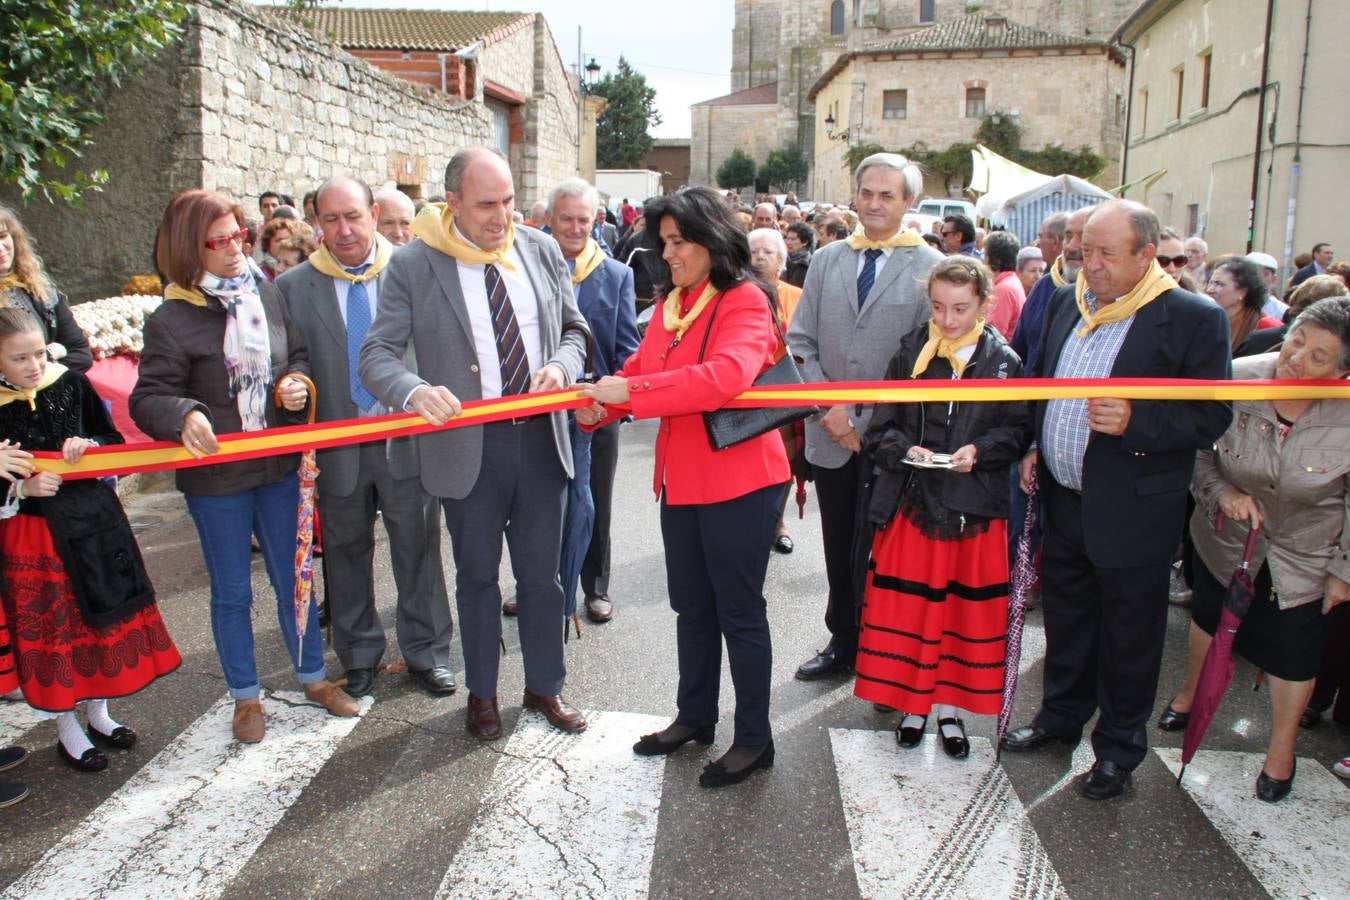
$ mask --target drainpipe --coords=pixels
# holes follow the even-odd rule
[[[1134,45],[1121,41],[1119,46],[1129,50],[1130,65],[1125,106],[1125,118],[1121,161],[1120,182],[1123,185],[1128,183],[1128,164],[1133,105],[1136,55]]]
[[[1291,168],[1284,259],[1288,260],[1292,259],[1297,205],[1297,192],[1301,167],[1301,133],[1302,115],[1308,64],[1311,24],[1312,0],[1308,0],[1305,24],[1305,44],[1298,93],[1298,100],[1296,117],[1295,150]],[[1282,278],[1284,274],[1283,268],[1281,274]]]
[[[1267,6],[1264,37],[1263,54],[1253,166],[1249,201],[1246,252],[1250,253],[1253,249],[1256,212],[1258,200],[1261,153],[1264,139],[1266,99],[1269,71],[1274,0],[1267,0]],[[1295,158],[1297,161],[1298,155],[1296,148]]]

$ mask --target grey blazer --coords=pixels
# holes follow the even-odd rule
[[[358,411],[350,396],[346,327],[339,306],[333,277],[322,274],[307,262],[278,277],[276,284],[284,298],[293,321],[304,336],[310,350],[312,375],[318,396],[317,421],[324,422],[358,417]],[[330,496],[346,496],[356,488],[360,458],[359,444],[318,451],[319,487]],[[402,479],[417,476],[419,469],[414,437],[403,437],[385,441],[386,457],[392,477]],[[387,270],[375,279],[377,298],[381,299]],[[414,355],[409,351],[406,361],[411,370],[416,371]]]
[[[925,286],[928,272],[943,256],[928,246],[894,248],[860,311],[857,300],[857,277],[859,253],[840,240],[815,252],[786,336],[793,355],[801,360],[801,371],[807,382],[882,380],[902,337],[932,317]],[[830,438],[815,417],[806,422],[806,457],[810,463],[825,468],[839,468],[853,455]],[[865,404],[851,416],[860,435],[866,432],[875,407]]]
[[[358,371],[363,384],[385,404],[400,410],[413,389],[422,384],[444,386],[462,401],[483,399],[475,346],[455,259],[417,240],[395,252],[381,282],[378,312],[362,348]],[[529,228],[516,228],[515,246],[538,299],[543,362],[560,365],[570,384],[581,372],[590,335],[573,293],[570,274],[555,240]],[[423,487],[434,496],[452,499],[466,498],[476,482],[482,463],[482,431],[479,426],[438,431],[416,438]],[[558,411],[550,415],[556,452],[569,479],[572,474],[572,454],[566,414]],[[410,341],[415,350],[421,373],[410,372],[403,358]]]

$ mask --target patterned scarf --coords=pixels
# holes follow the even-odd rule
[[[217,299],[225,309],[227,318],[223,344],[223,352],[230,395],[235,397],[244,431],[256,431],[266,429],[266,412],[272,378],[271,352],[266,315],[252,271],[246,269],[242,275],[224,280],[206,271],[198,282],[204,293]]]

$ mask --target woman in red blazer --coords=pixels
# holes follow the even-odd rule
[[[708,788],[733,784],[774,763],[774,748],[768,719],[772,656],[763,587],[782,486],[790,478],[786,456],[776,430],[719,451],[711,448],[702,417],[747,389],[773,361],[777,340],[768,293],[753,278],[746,235],[723,199],[709,188],[692,188],[648,202],[646,209],[648,243],[669,265],[668,293],[640,345],[618,373],[582,390],[596,402],[576,414],[583,427],[593,428],[627,414],[661,419],[655,450],[654,490],[659,500],[670,602],[677,615],[679,678],[676,720],[664,730],[642,737],[633,748],[640,755],[666,755],[691,741],[711,745],[717,719],[722,642],[725,638],[736,697],[735,736],[728,753],[705,767],[699,783]]]

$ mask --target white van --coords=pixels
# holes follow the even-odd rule
[[[959,214],[964,215],[972,221],[976,222],[976,214],[974,204],[968,201],[954,198],[928,198],[921,201],[914,211],[920,214],[927,215],[942,219],[949,215]]]

